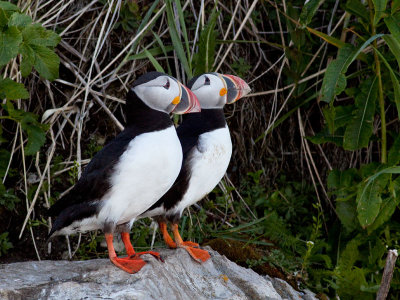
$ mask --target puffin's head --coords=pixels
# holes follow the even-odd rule
[[[196,97],[191,90],[174,78],[166,74],[158,72],[150,72],[143,75],[136,80],[135,81],[131,89],[144,104],[153,109],[167,113],[181,114],[195,112],[200,112],[200,105]]]
[[[250,92],[250,88],[246,82],[237,76],[214,73],[205,73],[192,79],[188,84],[188,86],[197,97],[202,108],[222,108],[225,104],[229,104],[233,103]]]

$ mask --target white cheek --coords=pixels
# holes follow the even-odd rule
[[[139,86],[134,89],[138,97],[148,106],[153,109],[160,111],[165,111],[172,100],[170,102],[168,93],[164,93],[168,91],[167,90],[161,87],[141,87]]]
[[[219,91],[211,88],[211,86],[204,86],[204,87],[198,89],[198,90],[194,91],[194,93],[197,97],[200,103],[201,107],[206,109],[209,108],[209,109],[214,108],[219,108],[220,105],[217,104],[222,103],[220,98]]]

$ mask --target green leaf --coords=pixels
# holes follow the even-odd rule
[[[400,161],[400,135],[398,135],[395,139],[393,144],[389,151],[388,156],[388,164],[392,166],[397,165]]]
[[[328,127],[324,128],[313,136],[307,136],[306,138],[313,143],[316,144],[332,143],[340,147],[342,147],[343,143],[343,132],[341,135],[338,131],[338,133],[331,134],[327,128]]]
[[[23,40],[25,44],[34,45],[43,47],[44,46],[53,47],[57,46],[61,39],[59,35],[52,30],[46,30],[41,24],[37,23],[33,24],[27,26],[22,30]]]
[[[347,45],[339,50],[337,59],[332,62],[328,67],[325,73],[321,89],[321,100],[330,103],[334,98],[334,96],[343,91],[346,86],[346,79],[345,74],[349,66],[360,54],[365,48],[375,40],[385,35],[383,34],[376,34],[363,43],[360,47],[356,48],[349,45]]]
[[[2,99],[7,98],[8,100],[25,99],[29,98],[29,94],[22,83],[18,83],[14,81],[9,78],[4,78],[6,79],[0,79],[0,99]]]
[[[396,166],[392,167],[389,167],[381,170],[377,172],[373,175],[368,178],[367,184],[369,184],[375,180],[375,179],[384,174],[400,174],[400,167]]]
[[[387,0],[372,0],[374,4],[375,9],[374,20],[374,26],[376,26],[384,14],[386,9],[387,4]]]
[[[341,147],[343,143],[343,133],[337,132],[331,134],[327,126],[320,131],[313,136],[311,136],[305,137],[309,140],[314,144],[333,143],[336,145]]]
[[[394,71],[391,66],[387,61],[385,57],[375,48],[374,49],[374,50],[380,58],[385,65],[386,67],[389,71],[390,77],[393,84],[394,94],[395,98],[395,102],[399,118],[400,118],[400,84]]]
[[[343,148],[346,150],[355,150],[367,147],[373,131],[373,120],[375,112],[375,104],[378,93],[378,84],[377,77],[374,77],[373,80],[369,79],[362,82],[361,91],[356,97],[355,102],[357,108],[352,119],[350,121],[346,128],[343,143]]]
[[[350,61],[356,51],[355,47],[349,46],[345,46],[339,50],[338,54],[337,59],[331,62],[327,68],[324,76],[322,85],[321,90],[321,101],[329,103],[333,100],[336,95],[340,93],[345,89],[346,85],[346,80],[345,73],[351,61]]]
[[[32,45],[32,48],[35,53],[35,61],[34,66],[41,76],[51,81],[59,77],[59,68],[60,60],[56,53],[52,50],[44,46]]]
[[[30,113],[24,113],[21,122],[21,126],[23,130],[27,133],[28,137],[28,141],[24,148],[25,152],[25,155],[33,155],[44,145],[46,137],[45,126],[37,122],[37,115]]]
[[[361,226],[365,228],[372,224],[375,220],[379,213],[382,201],[381,194],[389,179],[389,174],[384,174],[378,178],[366,184],[362,184],[359,189],[357,196],[357,216]]]
[[[349,105],[345,106],[339,106],[335,107],[334,129],[335,130],[336,130],[348,124],[351,118],[352,114],[352,113],[354,110],[354,106],[352,105]]]
[[[390,32],[393,36],[395,40],[400,43],[400,24],[399,26],[400,18],[397,16],[389,16],[385,18],[384,21]]]
[[[319,7],[324,1],[325,0],[309,0],[303,7],[300,16],[299,20],[302,25],[305,26],[306,26],[311,22],[312,18],[315,14]]]
[[[181,41],[176,27],[175,20],[172,7],[171,0],[167,0],[166,3],[167,20],[171,39],[177,56],[183,66],[184,69],[188,77],[189,78],[193,77],[191,66],[189,63],[187,58],[185,54],[184,48]]]
[[[348,0],[345,6],[345,10],[354,15],[361,18],[362,19],[367,22],[369,21],[369,13],[367,9],[363,3],[359,0]]]
[[[388,46],[390,50],[396,59],[400,69],[400,38],[399,40],[395,39],[393,35],[385,35],[383,38]]]
[[[338,265],[337,267],[339,268],[341,272],[352,269],[353,266],[359,257],[359,252],[358,248],[361,244],[360,240],[357,235],[355,238],[354,238],[349,242],[347,244],[345,248],[339,256]]]
[[[199,75],[208,72],[210,72],[212,67],[214,63],[217,32],[215,31],[215,27],[219,13],[214,9],[206,25],[202,30],[200,34],[198,46],[198,50],[194,57],[194,61],[195,69],[196,70],[195,75]]]
[[[329,174],[327,182],[328,187],[336,196],[337,201],[347,201],[354,198],[355,199],[357,188],[357,183],[359,180],[359,178],[357,170],[353,168],[342,171],[336,170],[332,170]]]
[[[345,106],[339,106],[333,107],[327,106],[323,108],[323,114],[328,127],[323,128],[320,132],[311,137],[306,137],[307,139],[316,144],[320,144],[328,142],[331,142],[341,147],[343,146],[344,128],[351,120],[354,109],[354,105],[349,105]]]
[[[17,27],[13,26],[9,27],[6,31],[2,32],[0,30],[0,66],[2,66],[6,64],[13,58],[17,56],[19,46],[22,41],[22,37],[21,33],[18,29]]]
[[[144,53],[146,54],[148,58],[151,62],[157,71],[160,72],[165,73],[164,69],[162,67],[150,52],[145,49],[144,48]]]
[[[341,48],[347,45],[346,43],[340,40],[326,34],[317,30],[307,27],[305,28],[311,33],[321,38],[330,44],[334,45],[335,46],[340,49]]]
[[[2,9],[0,7],[0,28],[2,28],[8,24],[8,20],[9,20],[7,13]]]
[[[323,115],[326,123],[328,127],[330,133],[333,134],[335,131],[334,125],[334,121],[336,113],[335,107],[332,104],[325,106],[322,110]]]
[[[347,231],[347,232],[351,232],[356,229],[357,229],[357,217],[356,206],[354,201],[337,201],[336,204],[336,211],[339,218],[342,224]]]
[[[25,14],[17,13],[19,12],[14,12],[10,17],[8,24],[8,26],[25,27],[28,25],[32,23],[32,18],[29,16]]]
[[[18,6],[15,5],[7,1],[0,1],[0,8],[6,11],[19,11],[19,10]]]
[[[24,77],[26,77],[31,73],[33,65],[35,64],[35,53],[33,49],[28,45],[24,43],[22,43],[20,47],[20,52],[22,56],[22,60],[20,65],[21,75]]]
[[[400,198],[388,197],[383,200],[380,211],[374,222],[368,228],[368,232],[370,233],[372,232],[389,220],[392,216],[396,208],[399,203]]]

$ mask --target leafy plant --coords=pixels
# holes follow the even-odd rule
[[[132,32],[136,29],[137,29],[139,25],[139,21],[141,21],[141,15],[139,9],[139,7],[136,1],[125,1],[120,4],[122,5],[121,6],[119,12],[119,19],[117,23],[115,25],[115,29],[122,27],[123,30],[128,32]]]
[[[12,248],[13,248],[13,246],[11,242],[9,242],[8,237],[8,232],[3,232],[5,233],[0,234],[0,257],[5,254],[7,254],[8,250]]]
[[[37,153],[45,142],[48,126],[40,123],[37,114],[28,111],[27,106],[23,102],[14,100],[27,99],[30,95],[23,83],[17,82],[12,78],[18,78],[19,74],[27,78],[35,69],[42,78],[52,81],[58,77],[60,60],[54,49],[60,41],[60,36],[53,31],[45,29],[40,23],[35,23],[30,16],[24,13],[15,5],[10,2],[0,1],[0,70],[2,74],[0,81],[1,119],[0,130],[0,175],[3,180],[0,186],[0,204],[8,210],[13,211],[20,201],[13,188],[9,188],[3,184],[7,173],[8,178],[13,178],[17,171],[10,166],[11,158],[15,153],[11,153],[8,143],[10,132],[15,134],[14,141],[20,140],[24,164],[26,158]],[[6,232],[0,235],[0,255],[5,253],[13,246],[8,240],[8,233]],[[26,190],[28,198],[34,188]]]
[[[15,209],[15,207],[16,203],[20,202],[20,200],[16,195],[15,197],[14,191],[15,190],[11,189],[6,190],[6,187],[2,184],[0,182],[0,205],[4,206],[6,209],[11,211]]]
[[[58,77],[58,72],[60,60],[53,48],[60,42],[60,37],[54,32],[46,29],[40,24],[33,22],[31,17],[20,12],[19,8],[12,3],[1,1],[0,4],[0,71],[11,60],[20,55],[21,61],[19,65],[22,77],[27,77],[31,72],[33,67],[44,79],[53,80]],[[29,98],[29,94],[22,83],[18,83],[9,78],[4,78],[0,80],[0,99],[8,99],[2,105],[3,111],[7,114],[0,117],[0,119],[8,119],[19,123],[28,136],[28,141],[25,148],[25,155],[31,155],[36,153],[45,141],[45,131],[47,127],[37,122],[38,116],[22,109],[16,109],[10,100],[23,99]]]
[[[367,1],[366,4],[358,0],[348,0],[345,6],[347,12],[357,17],[358,23],[353,30],[356,43],[352,44],[329,37],[316,30],[307,28],[308,31],[338,48],[336,59],[329,64],[324,75],[319,99],[327,104],[323,109],[326,127],[309,140],[318,144],[331,142],[347,150],[353,151],[371,147],[375,144],[379,145],[379,158],[373,157],[375,161],[342,171],[338,170],[331,171],[328,178],[328,187],[336,199],[336,212],[344,230],[339,241],[342,245],[338,250],[338,259],[336,267],[332,273],[334,279],[330,281],[331,286],[336,290],[340,297],[372,299],[379,286],[387,247],[398,247],[392,241],[399,224],[393,217],[399,203],[399,186],[398,167],[392,167],[399,163],[398,155],[399,149],[398,133],[392,133],[394,137],[388,156],[388,127],[386,109],[390,104],[397,108],[397,115],[400,115],[400,87],[398,77],[400,42],[400,15],[397,2],[393,1],[389,7],[387,1]],[[337,98],[344,93],[353,100],[344,104],[335,102]],[[379,136],[373,124],[379,119],[381,126]],[[359,70],[354,69],[354,61],[359,61]],[[359,81],[356,87],[353,81]]]

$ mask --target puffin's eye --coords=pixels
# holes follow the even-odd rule
[[[205,75],[205,80],[204,85],[210,85],[210,79],[206,76]]]
[[[167,81],[165,85],[163,87],[168,90],[170,86],[170,82],[167,78]]]

